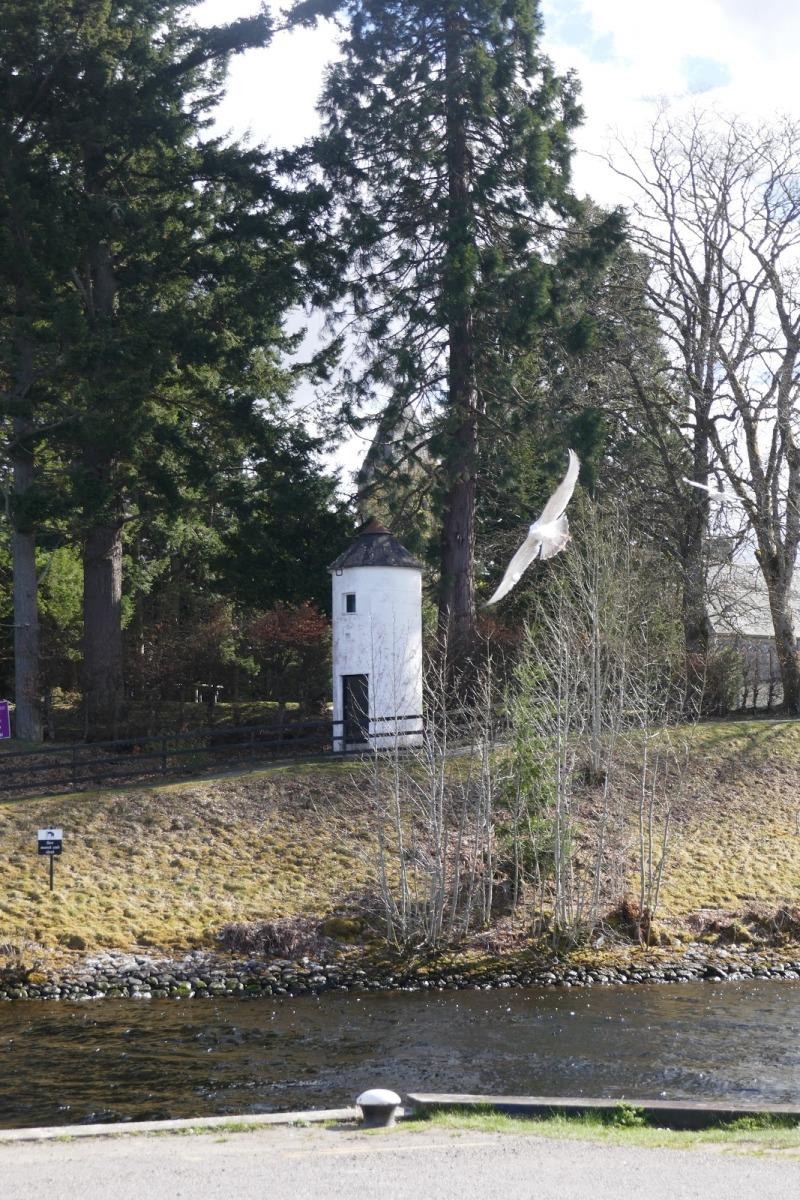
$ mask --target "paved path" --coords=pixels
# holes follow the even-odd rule
[[[33,1200],[37,1197],[61,1197],[70,1200],[352,1200],[504,1200],[793,1200],[800,1196],[800,1161],[719,1152],[658,1150],[520,1136],[437,1130],[372,1134],[349,1131],[276,1128],[247,1133],[144,1137],[52,1143],[19,1143],[0,1146],[0,1194],[3,1200]]]

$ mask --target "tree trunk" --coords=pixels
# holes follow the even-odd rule
[[[84,577],[83,606],[84,628],[84,713],[86,737],[95,739],[117,735],[124,705],[121,614],[122,572],[122,526],[117,524],[95,526],[86,536],[83,555]]]
[[[698,504],[694,504],[686,519],[682,544],[682,568],[683,572],[682,615],[686,661],[687,697],[692,704],[698,702],[703,688],[708,653],[712,635],[712,628],[708,614],[706,598],[707,588],[704,548],[704,535],[707,519],[705,509],[707,505],[702,501]]]
[[[702,700],[708,654],[713,633],[707,607],[707,566],[704,547],[709,515],[709,500],[705,494],[689,489],[693,492],[685,515],[681,545],[683,579],[682,606],[686,669],[686,699],[691,708],[698,708]],[[705,484],[709,477],[709,440],[698,428],[693,449],[692,479]],[[697,422],[699,426],[707,407],[699,402]]]
[[[770,562],[765,567],[762,555],[762,563],[767,585],[783,694],[783,709],[789,713],[796,714],[800,711],[800,662],[798,658],[797,643],[791,600],[791,589],[792,573],[782,569],[778,562]]]
[[[447,495],[441,542],[441,562],[440,631],[446,638],[449,659],[463,663],[469,657],[474,646],[476,615],[474,593],[475,524],[477,432],[475,416],[463,422],[454,435],[451,471],[454,478]]]
[[[124,704],[124,692],[121,611],[122,570],[122,501],[115,483],[115,466],[112,455],[105,447],[115,442],[106,432],[99,445],[94,439],[84,447],[82,466],[96,493],[85,511],[83,616],[84,620],[84,718],[86,738],[117,737]],[[86,293],[90,298],[89,311],[92,323],[112,341],[117,289],[110,248],[105,241],[99,241],[89,249]],[[87,191],[103,193],[97,182],[103,159],[93,149],[87,152]],[[118,401],[98,388],[94,403],[98,405],[102,416],[104,405],[113,407]]]
[[[448,325],[447,490],[441,540],[441,585],[439,609],[440,632],[446,640],[449,660],[458,664],[468,659],[474,646],[476,617],[474,593],[475,515],[479,401],[476,380],[472,306],[472,262],[474,246],[468,178],[467,130],[464,109],[463,48],[463,16],[458,5],[452,5],[446,24],[447,152],[449,201],[448,210],[448,244],[444,278],[444,302]]]
[[[36,540],[34,531],[27,530],[24,518],[19,521],[17,512],[12,512],[11,545],[13,580],[15,703],[15,733],[18,738],[38,742],[42,740],[42,725],[39,686],[39,631],[35,548]],[[29,418],[15,417],[13,421],[13,490],[15,500],[26,496],[34,481],[33,451],[25,436],[33,431],[33,423]]]

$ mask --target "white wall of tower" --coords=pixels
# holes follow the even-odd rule
[[[343,696],[343,676],[367,674],[369,683],[370,744],[389,747],[397,740],[404,744],[418,742],[422,707],[422,575],[419,569],[392,566],[346,567],[332,573],[333,695],[334,742],[336,749],[342,749]],[[355,596],[355,612],[347,612],[347,595]],[[413,721],[395,721],[396,717],[417,718]]]

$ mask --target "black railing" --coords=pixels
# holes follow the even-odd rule
[[[334,751],[339,752],[360,752],[366,749],[385,748],[390,750],[398,738],[406,739],[421,736],[424,730],[423,717],[419,715],[372,717],[365,716],[331,720]]]
[[[21,793],[36,794],[79,790],[91,785],[139,780],[179,773],[192,775],[221,764],[233,766],[280,759],[332,757],[392,748],[396,740],[422,736],[422,716],[369,718],[368,740],[354,742],[343,720],[320,719],[234,727],[220,726],[184,732],[161,733],[115,740],[45,746],[35,750],[11,751],[0,754],[0,796]]]

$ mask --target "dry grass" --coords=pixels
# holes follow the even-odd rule
[[[662,898],[665,914],[680,918],[698,910],[719,910],[742,913],[757,905],[773,908],[800,903],[800,722],[724,722],[700,727],[695,734],[687,793],[672,839]]]
[[[152,947],[169,951],[216,945],[220,929],[235,922],[270,922],[297,915],[319,920],[340,909],[347,897],[370,891],[370,823],[362,788],[354,781],[355,763],[286,767],[193,782],[0,803],[0,960],[5,946],[27,946],[26,958],[37,949]],[[695,934],[706,925],[730,923],[755,909],[765,914],[800,905],[800,722],[709,723],[694,732],[688,786],[676,817],[663,887],[661,917],[673,931]],[[65,828],[65,852],[57,864],[55,894],[47,891],[47,863],[36,855],[35,829],[52,823]],[[487,953],[502,953],[501,946],[486,946]]]
[[[228,922],[272,919],[300,914],[325,915],[335,909],[345,895],[367,882],[361,852],[366,840],[355,809],[348,805],[349,817],[339,811],[336,799],[349,790],[353,764],[338,767],[281,769],[201,782],[2,803],[0,813],[0,943],[82,948],[150,946],[171,950],[214,944],[219,930]],[[47,862],[36,853],[36,827],[51,824],[64,827],[64,854],[56,863],[56,887],[52,896],[47,889]]]

